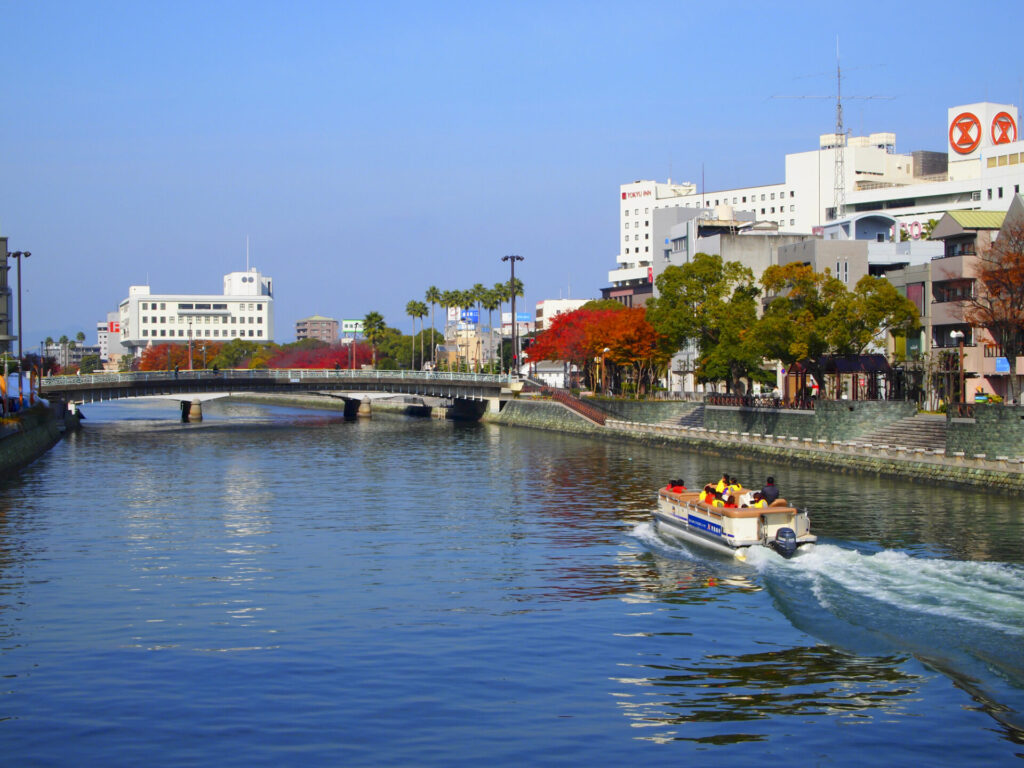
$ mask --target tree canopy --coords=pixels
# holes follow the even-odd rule
[[[649,318],[656,329],[670,340],[677,350],[691,343],[695,344],[697,353],[696,375],[699,382],[725,380],[729,391],[737,391],[742,379],[764,380],[761,349],[752,330],[757,320],[757,298],[760,292],[755,283],[752,271],[738,262],[724,262],[720,256],[698,253],[691,262],[681,266],[670,266],[656,279],[660,296],[649,303]]]

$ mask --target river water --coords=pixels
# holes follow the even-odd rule
[[[86,426],[0,489],[0,761],[11,766],[739,765],[767,758],[813,766],[1019,764],[1024,742],[1024,511],[1020,499],[670,451],[514,428],[385,417],[347,423],[334,414],[221,402],[206,405],[203,423],[179,424],[174,404],[138,402],[88,406]],[[785,497],[808,509],[822,543],[788,562],[761,550],[744,563],[660,539],[649,523],[657,486],[679,475],[694,485],[725,470],[751,485],[774,473]]]

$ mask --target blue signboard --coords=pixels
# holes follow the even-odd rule
[[[717,536],[722,536],[722,526],[691,514],[688,517],[688,525],[693,528],[707,532]]]
[[[479,323],[479,309],[463,309],[461,312],[460,320],[469,323]]]
[[[517,322],[522,323],[526,323],[530,322],[532,318],[529,312],[524,313],[516,312]]]
[[[997,357],[995,363],[995,373],[1009,373],[1010,369],[1008,359],[1007,357]]]

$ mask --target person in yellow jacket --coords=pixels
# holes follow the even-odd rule
[[[715,491],[718,493],[722,493],[728,488],[729,484],[729,477],[727,473],[723,473],[722,478],[720,479],[715,487]]]

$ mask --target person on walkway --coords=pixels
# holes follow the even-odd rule
[[[761,495],[766,502],[770,504],[779,498],[779,490],[775,485],[774,476],[767,476],[765,484],[761,490]]]

